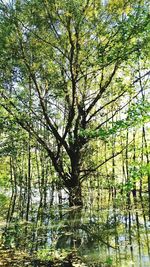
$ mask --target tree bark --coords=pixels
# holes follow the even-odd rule
[[[79,182],[78,185],[77,185],[73,187],[69,188],[69,206],[83,206],[82,192],[81,188],[81,184]]]

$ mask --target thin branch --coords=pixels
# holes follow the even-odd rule
[[[116,110],[111,117],[110,117],[95,128],[94,130],[98,130],[100,128],[106,123],[112,119],[118,112],[125,108],[128,104],[132,102],[134,98],[135,99],[141,92],[141,89],[137,94],[132,97],[127,103]]]
[[[117,100],[127,92],[125,91],[122,92],[122,93],[115,98],[105,104],[97,110],[91,115],[87,121],[88,122],[99,112],[107,106],[111,104]]]
[[[43,98],[42,98],[38,84],[36,80],[35,73],[34,75],[30,67],[30,66],[27,61],[26,58],[24,51],[23,44],[22,45],[22,41],[20,38],[20,43],[22,54],[24,61],[25,64],[29,72],[30,76],[31,77],[34,84],[39,97],[40,104],[42,108],[43,114],[47,124],[50,128],[49,129],[51,130],[57,141],[59,141],[61,145],[63,145],[65,149],[69,156],[70,151],[69,153],[69,150],[68,145],[66,141],[61,137],[57,130],[57,129],[52,123],[47,113],[45,105],[43,101]]]
[[[127,145],[125,146],[119,151],[109,157],[105,159],[106,160],[102,162],[94,168],[82,170],[79,172],[85,172],[85,173],[82,177],[81,175],[80,181],[82,182],[86,179],[87,175],[88,175],[93,172],[94,172],[105,164],[105,163],[114,158],[123,152],[127,147]],[[132,139],[132,141],[127,144],[130,145],[133,141]]]
[[[88,108],[87,107],[86,113],[88,114],[98,101],[101,97],[102,95],[108,87],[112,80],[115,74],[118,67],[118,63],[117,61],[112,72],[109,78],[102,87],[100,83],[100,89],[97,95],[92,102]]]
[[[25,26],[23,22],[17,17],[16,19],[22,24],[23,28],[27,30],[33,34],[38,40],[44,43],[49,45],[59,51],[65,58],[69,59],[69,57],[67,55],[67,51],[65,51],[65,53],[57,46],[53,43],[49,41],[46,40],[31,30],[29,27]]]
[[[147,72],[141,76],[136,79],[137,80],[134,80],[133,84],[137,83],[139,81],[143,78],[147,76],[148,75],[150,75],[150,71]]]

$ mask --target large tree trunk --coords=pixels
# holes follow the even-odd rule
[[[81,206],[83,205],[82,194],[81,182],[80,181],[79,160],[72,160],[71,165],[71,170],[67,172],[64,172],[63,164],[62,163],[61,158],[60,160],[56,162],[54,160],[54,164],[55,170],[56,170],[58,175],[61,179],[63,186],[67,189],[69,197],[69,206]]]
[[[83,206],[82,193],[82,191],[80,179],[80,169],[82,160],[81,159],[81,155],[80,151],[82,146],[80,142],[80,146],[79,143],[79,141],[75,138],[76,143],[70,143],[70,160],[71,166],[69,173],[69,181],[68,179],[66,184],[65,184],[68,190],[69,198],[69,206]]]
[[[73,187],[69,188],[69,206],[83,206],[82,192],[81,188],[81,184],[79,182],[79,184]]]
[[[78,171],[76,171],[72,173],[71,172],[70,179],[66,180],[65,185],[66,189],[67,188],[69,196],[69,206],[83,206],[82,192],[82,188],[80,180],[80,176]]]
[[[63,154],[60,153],[57,157],[53,157],[50,153],[50,157],[52,161],[54,168],[61,180],[62,184],[63,187],[67,189],[69,197],[69,206],[81,206],[83,205],[81,185],[80,176],[80,171],[82,163],[81,152],[81,147],[82,149],[84,143],[80,143],[78,139],[77,140],[74,138],[76,142],[70,142],[69,145],[69,150],[68,148],[69,154],[68,153],[69,158],[68,167],[65,171],[66,165],[66,164],[63,160]]]

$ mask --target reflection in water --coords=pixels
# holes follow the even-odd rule
[[[77,208],[69,208],[65,205],[57,205],[53,206],[43,205],[41,201],[39,201],[39,206],[34,204],[28,217],[28,221],[25,221],[26,215],[23,210],[18,210],[19,205],[14,196],[10,199],[10,204],[7,216],[7,221],[5,229],[3,229],[2,241],[3,249],[8,249],[15,248],[22,251],[27,251],[32,255],[35,251],[50,250],[61,251],[65,250],[70,251],[74,251],[80,256],[87,266],[119,266],[138,266],[143,267],[150,266],[150,249],[149,245],[150,225],[148,221],[148,212],[143,198],[134,202],[131,207],[127,209],[119,204],[114,203],[109,200],[108,203],[102,201],[101,194],[99,199],[97,198],[87,205],[83,209]]]

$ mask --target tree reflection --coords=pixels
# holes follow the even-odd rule
[[[148,214],[148,210],[142,197],[141,199],[133,202],[131,207],[127,209],[109,200],[107,206],[103,207],[98,200],[92,202],[91,206],[82,209],[78,207],[70,208],[59,204],[54,206],[42,205],[40,200],[38,205],[32,205],[32,209],[29,213],[28,217],[28,221],[24,220],[26,209],[20,212],[19,207],[18,200],[14,194],[11,198],[6,220],[6,225],[2,236],[3,248],[8,249],[14,248],[18,250],[27,251],[32,255],[35,252],[45,249],[63,251],[63,250],[75,252],[86,262],[87,266],[99,266],[103,262],[111,262],[116,266],[128,266],[129,263],[137,263],[145,267],[150,261],[149,233]]]

